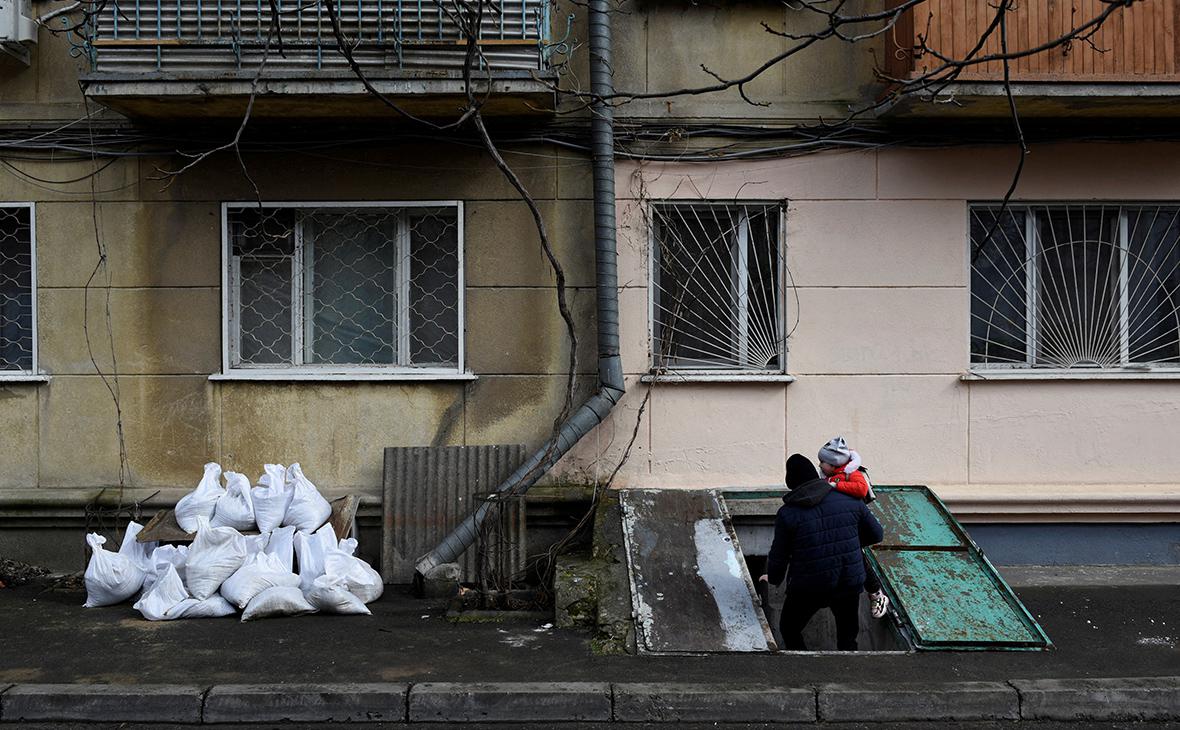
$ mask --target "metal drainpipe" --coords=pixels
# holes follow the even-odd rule
[[[550,453],[548,442],[539,449],[497,488],[497,492],[524,493],[578,441],[606,418],[625,390],[619,346],[619,327],[614,176],[613,107],[599,100],[592,105],[591,138],[594,194],[594,223],[596,258],[598,371],[599,389],[572,414],[560,427],[555,446]],[[601,99],[613,93],[610,59],[611,49],[611,22],[607,0],[589,0],[589,45],[592,94]],[[481,525],[492,506],[485,502],[428,554],[416,561],[418,575],[425,576],[438,565],[455,561],[475,540]]]

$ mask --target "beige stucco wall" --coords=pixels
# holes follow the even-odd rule
[[[823,16],[791,7],[789,3],[695,3],[624,0],[619,4],[613,27],[613,64],[615,88],[619,93],[656,94],[713,86],[719,82],[709,71],[727,80],[744,77],[799,43],[766,30],[762,24],[779,33],[802,33],[821,30],[827,22]],[[848,113],[849,107],[873,98],[876,93],[874,68],[881,63],[884,44],[880,39],[869,39],[853,44],[830,38],[813,45],[766,70],[745,86],[746,102],[735,88],[724,92],[637,100],[619,109],[618,118],[648,118],[665,122],[681,119],[764,120],[839,118]],[[879,0],[853,0],[843,5],[842,12],[851,15],[882,6]]]
[[[111,327],[127,455],[127,498],[139,499],[161,489],[163,502],[194,486],[207,460],[257,477],[264,462],[302,461],[309,476],[331,493],[380,493],[382,447],[523,442],[535,446],[548,432],[562,402],[568,346],[557,311],[553,279],[527,209],[482,152],[460,145],[341,149],[314,156],[289,153],[246,158],[264,201],[462,200],[465,214],[466,363],[479,379],[473,382],[266,383],[209,381],[221,368],[221,202],[254,198],[233,159],[212,159],[165,186],[157,171],[178,164],[174,159],[117,160],[94,178],[98,204],[90,204],[91,183],[46,185],[0,169],[0,202],[32,201],[36,203],[39,367],[51,378],[44,384],[0,382],[0,503],[61,501],[81,505],[102,487],[118,484],[120,463],[114,403],[90,358],[86,333],[101,371],[113,371],[106,323]],[[588,164],[572,153],[533,146],[526,155],[507,154],[542,209],[556,251],[568,274],[569,298],[581,334],[580,371],[595,367],[592,225]],[[46,179],[65,180],[86,175],[92,163],[12,162],[20,171]],[[94,217],[109,258],[87,293],[85,286],[98,261]]]
[[[634,429],[639,404],[648,399],[634,450],[615,481],[619,486],[753,486],[781,483],[785,456],[796,451],[812,456],[828,437],[841,433],[861,452],[878,483],[928,483],[973,519],[1165,519],[1180,514],[1180,453],[1166,445],[1180,441],[1180,383],[1176,381],[965,382],[960,379],[970,366],[967,201],[1001,199],[1010,182],[1017,151],[1001,147],[832,153],[785,160],[693,165],[620,162],[618,168],[620,269],[624,362],[632,386],[610,422],[579,447],[564,468],[609,475]],[[788,321],[799,323],[788,343],[788,372],[798,378],[794,383],[638,383],[650,358],[647,233],[642,212],[647,201],[665,198],[788,200],[786,258],[799,297],[788,294]],[[1180,144],[1111,144],[1034,146],[1015,196],[1020,200],[1180,200]]]
[[[1175,382],[965,383],[959,379],[969,362],[966,200],[997,200],[1008,186],[1017,151],[1006,147],[827,153],[787,160],[699,165],[618,163],[620,283],[627,394],[615,413],[563,462],[556,480],[604,480],[636,432],[634,447],[615,484],[676,486],[765,485],[782,481],[782,461],[793,450],[811,454],[827,437],[841,431],[862,451],[878,482],[926,482],[975,513],[1049,518],[1081,509],[1082,517],[1180,513],[1179,456],[1166,449],[1142,459],[1142,444],[1170,444],[1180,435]],[[92,215],[109,252],[111,321],[126,435],[130,497],[174,493],[195,482],[208,458],[253,473],[264,461],[302,459],[309,474],[331,491],[378,490],[381,446],[541,441],[560,402],[566,351],[548,270],[517,196],[479,153],[463,146],[416,146],[333,151],[336,160],[296,154],[249,158],[250,172],[267,200],[460,199],[466,204],[467,363],[480,378],[473,383],[217,383],[207,377],[221,368],[219,202],[254,197],[232,159],[210,160],[165,187],[156,168],[175,168],[178,160],[128,159],[114,162],[91,181],[46,184],[84,176],[91,162],[16,162],[29,179],[0,168],[0,200],[37,202],[40,366],[53,377],[49,384],[0,385],[0,493],[47,492],[81,500],[118,480],[119,461],[112,402],[85,346],[81,319],[87,311],[99,366],[109,371],[105,291],[85,299],[82,287],[97,261]],[[799,296],[799,324],[789,344],[793,383],[643,385],[650,354],[644,201],[669,197],[788,199],[787,255]],[[659,92],[713,82],[700,63],[725,76],[747,71],[786,46],[759,26],[797,28],[801,15],[783,4],[635,2],[624,3],[615,26],[615,81],[622,91]],[[620,119],[779,121],[837,114],[876,93],[871,72],[880,44],[825,43],[749,86],[750,96],[773,107],[751,107],[733,93],[633,103],[618,111]],[[1180,146],[1160,144],[1034,146],[1017,199],[1180,199]],[[581,327],[580,369],[594,369],[590,166],[572,151],[535,147],[509,158],[541,203],[572,287],[571,301]],[[65,40],[43,31],[30,68],[0,68],[0,121],[75,120],[86,112],[76,81],[84,63],[69,57]],[[580,13],[570,40],[585,44],[582,7],[575,4],[554,11]],[[585,53],[578,53],[567,83],[585,82]]]
[[[763,24],[778,32],[800,33],[822,29],[827,22],[823,16],[790,7],[784,3],[689,3],[642,0],[621,0],[614,9],[612,66],[617,92],[632,94],[658,94],[713,85],[718,81],[701,66],[727,79],[747,75],[796,43],[766,30]],[[774,66],[744,87],[752,105],[735,90],[720,93],[684,95],[669,99],[639,99],[618,110],[619,119],[688,120],[775,121],[842,117],[853,106],[871,101],[880,90],[874,71],[883,62],[884,38],[871,38],[852,44],[836,39],[826,39]],[[0,120],[72,120],[91,112],[96,120],[118,118],[93,102],[86,106],[77,80],[90,70],[84,54],[70,55],[70,37],[41,27],[27,68],[0,60]],[[555,48],[554,63],[564,65],[561,86],[572,91],[589,92],[587,7],[581,2],[558,0],[551,10],[553,42],[565,41],[573,51],[568,57]],[[847,15],[880,8],[881,0],[850,0],[841,9]],[[563,100],[568,112],[583,107],[576,98]],[[41,13],[68,5],[65,1],[42,6]],[[64,27],[64,17],[51,21],[54,28]],[[567,32],[567,16],[573,16]]]

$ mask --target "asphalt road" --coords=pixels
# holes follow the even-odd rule
[[[1130,722],[1024,722],[1014,721],[958,722],[937,721],[922,723],[822,723],[822,727],[834,730],[906,730],[910,728],[945,728],[949,730],[1010,730],[1014,728],[1026,728],[1038,730],[1162,730],[1176,727],[1176,723]],[[598,723],[526,724],[498,723],[428,724],[429,730],[535,730],[541,726],[556,727],[562,730],[602,730],[613,726],[631,730],[711,730],[718,728],[746,728],[760,730],[779,730],[792,727],[808,727],[812,725],[802,725],[731,723],[722,724],[678,723],[672,725],[665,723],[628,723],[624,725]],[[153,730],[180,730],[199,727],[223,729],[240,728],[244,730],[322,730],[326,725],[281,722],[273,724],[221,724],[214,726],[172,725],[152,725]],[[5,723],[3,728],[17,730],[121,730],[130,726],[122,723]],[[348,726],[360,728],[388,729],[411,727],[400,723],[365,723]]]

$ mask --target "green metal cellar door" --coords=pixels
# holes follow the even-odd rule
[[[870,507],[884,527],[885,540],[869,551],[876,570],[917,650],[1015,649],[1020,651],[1050,648],[1049,638],[940,500],[928,488],[920,486],[876,487],[877,500]]]

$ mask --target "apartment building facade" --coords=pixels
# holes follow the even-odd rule
[[[1110,19],[1092,46],[1078,41],[1013,63],[1013,96],[1033,143],[1010,201],[1003,202],[1018,160],[1000,63],[972,68],[931,99],[915,94],[878,106],[896,80],[922,75],[934,49],[959,56],[987,10],[979,2],[969,28],[947,2],[929,2],[920,16],[860,42],[824,41],[735,90],[676,94],[748,72],[789,47],[787,33],[814,30],[817,18],[798,8],[739,3],[683,7],[638,0],[613,13],[615,89],[637,97],[618,107],[617,200],[621,350],[628,391],[604,424],[585,436],[546,478],[550,483],[617,486],[760,488],[781,484],[784,459],[842,433],[861,453],[878,483],[929,483],[965,521],[993,523],[1005,550],[1035,552],[1026,525],[1057,547],[1097,562],[1176,562],[1180,493],[1167,445],[1178,437],[1178,144],[1153,137],[1177,93],[1172,2],[1145,2]],[[336,9],[369,90],[341,55],[324,4],[297,6],[275,29],[266,6],[162,5],[98,13],[83,38],[41,29],[0,75],[0,119],[7,141],[0,193],[5,295],[0,496],[8,524],[2,549],[17,549],[44,525],[70,525],[98,496],[166,505],[194,485],[206,460],[251,474],[268,461],[297,461],[330,494],[380,495],[382,447],[544,442],[564,401],[569,341],[529,208],[471,134],[444,128],[465,106],[464,44],[443,4],[365,3]],[[490,129],[541,211],[565,274],[578,343],[577,400],[594,387],[595,284],[590,160],[584,143],[587,56],[584,6],[497,3],[480,30]],[[874,105],[848,144],[799,145],[799,130]],[[1058,26],[1014,10],[1018,47],[1033,48]],[[227,147],[249,111],[242,145]]]

